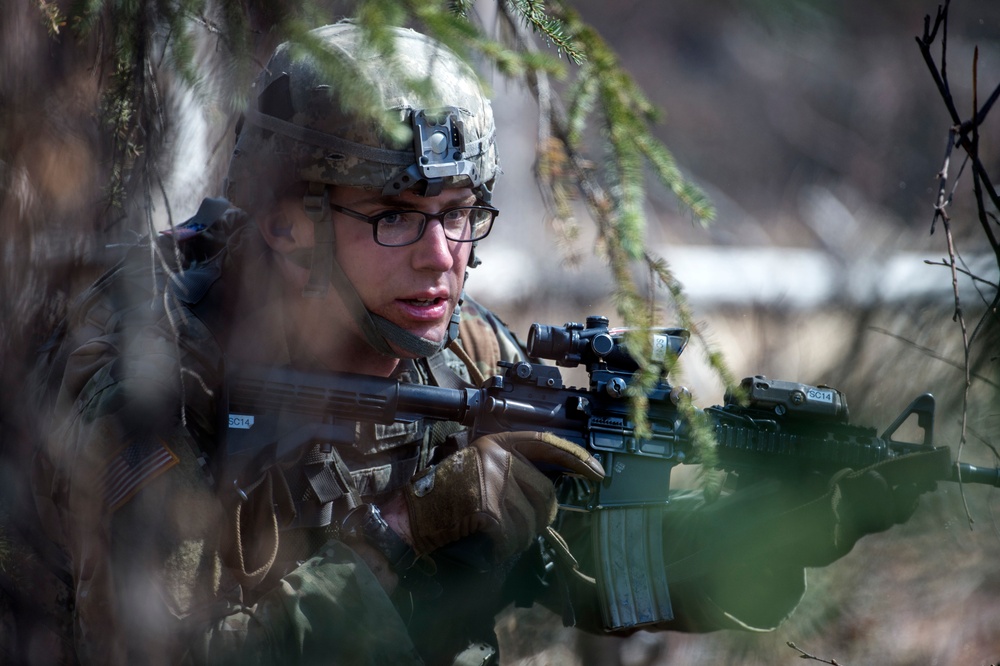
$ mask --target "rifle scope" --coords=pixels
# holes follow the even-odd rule
[[[529,330],[527,348],[531,356],[555,361],[557,365],[565,367],[604,365],[615,371],[632,372],[638,369],[638,365],[625,346],[625,335],[632,329],[622,328],[608,328],[609,321],[607,317],[596,315],[587,317],[585,325],[571,322],[559,327],[533,323]],[[652,362],[663,362],[668,352],[678,357],[688,342],[689,331],[679,328],[654,328],[649,330],[652,336]]]

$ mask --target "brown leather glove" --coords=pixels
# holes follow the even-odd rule
[[[596,481],[604,478],[603,468],[586,450],[554,435],[542,432],[509,432],[481,437],[415,478],[405,490],[413,547],[420,556],[472,534],[484,533],[493,544],[492,558],[499,563],[528,548],[534,538],[554,520],[557,508],[553,484],[537,467],[580,476]]]

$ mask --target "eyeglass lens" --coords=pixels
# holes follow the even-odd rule
[[[377,242],[387,245],[405,245],[416,241],[422,234],[429,217],[440,219],[447,239],[455,241],[470,241],[479,240],[488,234],[494,214],[488,209],[473,207],[457,207],[432,216],[419,211],[393,211],[375,219]]]

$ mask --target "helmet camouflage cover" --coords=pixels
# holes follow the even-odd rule
[[[419,32],[393,27],[395,52],[390,63],[374,47],[366,45],[363,30],[353,23],[343,22],[315,29],[310,33],[338,63],[350,70],[345,88],[337,90],[313,55],[300,53],[288,42],[279,46],[253,87],[251,104],[244,116],[227,177],[226,196],[236,205],[251,209],[264,203],[259,197],[269,189],[280,192],[293,181],[368,188],[391,194],[415,187],[419,193],[433,196],[443,187],[470,186],[482,201],[489,203],[493,182],[499,170],[492,109],[473,70],[449,49]],[[391,132],[385,130],[385,121],[376,116],[366,117],[346,108],[348,89],[374,92],[376,105],[391,116],[388,122],[400,124]]]

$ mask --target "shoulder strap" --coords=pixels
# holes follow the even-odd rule
[[[448,365],[445,352],[443,349],[427,359],[429,371],[435,383],[439,386],[447,388],[466,388],[470,386],[470,382],[460,375]],[[481,382],[478,371],[473,363],[458,344],[452,341],[447,349],[456,354],[461,361],[465,364],[469,371],[472,384],[478,386]]]
[[[459,326],[459,340],[468,357],[475,365],[481,375],[487,377],[497,374],[499,361],[517,361],[527,357],[524,346],[497,315],[470,298],[466,298],[462,307],[462,317]]]

